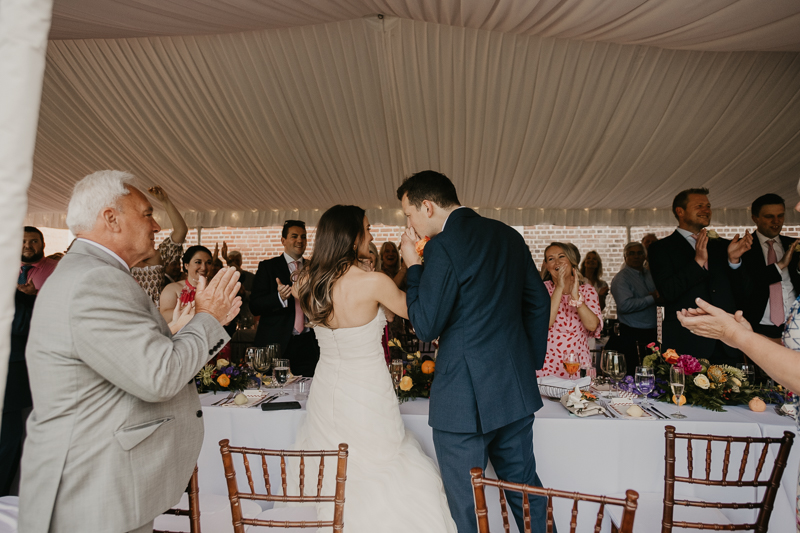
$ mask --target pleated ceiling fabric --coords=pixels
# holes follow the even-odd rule
[[[373,223],[405,224],[394,191],[405,176],[432,167],[453,178],[463,203],[513,225],[672,225],[671,200],[680,189],[708,185],[716,224],[750,224],[747,207],[760,193],[775,192],[794,202],[800,167],[800,52],[724,52],[669,49],[651,46],[656,36],[635,31],[634,19],[651,20],[655,29],[663,3],[643,2],[619,21],[603,23],[587,2],[536,3],[540,23],[564,38],[529,34],[543,29],[518,18],[518,31],[509,31],[510,16],[531,2],[501,2],[505,15],[465,10],[463,2],[444,2],[439,10],[416,15],[461,25],[376,16],[297,27],[212,35],[50,41],[28,217],[29,222],[61,228],[72,185],[85,174],[104,168],[129,169],[149,184],[160,183],[183,209],[190,226],[259,226],[279,224],[286,218],[303,218],[312,225],[326,208],[336,203],[354,203],[366,207]],[[694,28],[707,24],[713,5],[721,17],[749,2],[709,2],[685,14],[695,21],[672,37],[689,39]],[[385,9],[389,3],[324,2],[314,16],[353,16],[354,5]],[[555,23],[555,13],[571,5],[582,14],[570,31]],[[741,22],[744,37],[770,24],[762,17]],[[576,38],[624,33],[631,44]],[[290,11],[288,4],[268,1],[269,9]],[[293,13],[318,6],[316,2],[300,2]],[[465,26],[489,24],[499,32]],[[714,42],[733,38],[719,33]],[[142,8],[147,2],[126,3]]]

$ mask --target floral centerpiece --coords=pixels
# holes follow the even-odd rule
[[[392,338],[388,344],[393,358],[400,358],[404,360],[404,374],[400,381],[399,386],[398,397],[401,403],[418,397],[429,398],[431,385],[434,378],[435,365],[435,361],[427,357],[423,357],[420,351],[412,352],[406,351],[398,339]],[[397,355],[402,355],[399,357],[394,357]]]
[[[676,402],[669,385],[670,366],[674,365],[682,369],[685,375],[684,397],[689,405],[696,405],[714,411],[724,411],[722,405],[736,405],[747,404],[759,390],[746,379],[741,370],[728,365],[711,365],[706,359],[697,359],[689,355],[679,355],[675,350],[669,349],[662,353],[660,347],[654,342],[647,346],[652,352],[643,359],[643,366],[653,367],[656,379],[656,389],[651,395],[659,400],[667,402]],[[626,383],[628,391],[633,386],[632,392],[636,392],[635,385]]]
[[[220,358],[213,360],[202,368],[195,377],[195,382],[199,392],[202,393],[212,391],[235,391],[247,389],[248,385],[252,385],[256,388],[261,386],[261,379],[257,374],[253,374],[251,369],[247,366],[243,364],[233,364],[225,358]],[[255,381],[255,384],[251,384],[250,381]]]

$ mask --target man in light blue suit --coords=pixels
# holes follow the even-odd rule
[[[543,406],[534,373],[543,366],[547,340],[550,299],[521,234],[505,224],[482,217],[459,202],[455,188],[447,177],[435,171],[422,171],[406,179],[397,191],[409,226],[402,238],[402,255],[408,267],[408,312],[418,337],[425,342],[440,338],[435,378],[431,388],[429,422],[451,512],[460,533],[477,532],[469,470],[474,467],[485,468],[490,458],[500,479],[541,486],[535,467],[532,430],[535,412]],[[544,531],[546,510],[544,498],[531,499],[533,531]],[[509,498],[519,529],[523,530],[521,496]],[[430,237],[424,249],[424,265],[414,249],[417,239]]]

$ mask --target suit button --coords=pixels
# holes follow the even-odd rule
[[[202,410],[198,410],[196,413],[196,415],[199,419],[200,418],[203,416],[203,412]]]
[[[210,356],[214,355],[214,350],[212,349],[213,350],[209,350],[208,355]]]

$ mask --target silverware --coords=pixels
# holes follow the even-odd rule
[[[654,407],[651,407],[651,410],[655,413],[661,416],[662,419],[668,419],[671,417],[669,417],[666,415],[665,415],[660,411]]]
[[[653,416],[658,419],[664,419],[665,417],[658,412],[654,410],[655,409],[651,406],[646,407],[648,408],[643,407],[640,405],[644,411],[649,413],[652,417]]]
[[[227,397],[219,400],[211,405],[214,406],[222,405],[224,404],[223,402],[227,403],[227,401],[234,397],[232,391]]]
[[[601,401],[600,404],[610,415],[611,418],[621,418],[621,416],[612,409],[610,407],[608,403],[609,402]]]
[[[277,397],[278,396],[272,396],[264,395],[266,396],[251,406],[252,407],[257,407],[261,405],[262,403],[266,403],[273,400],[273,399]]]

